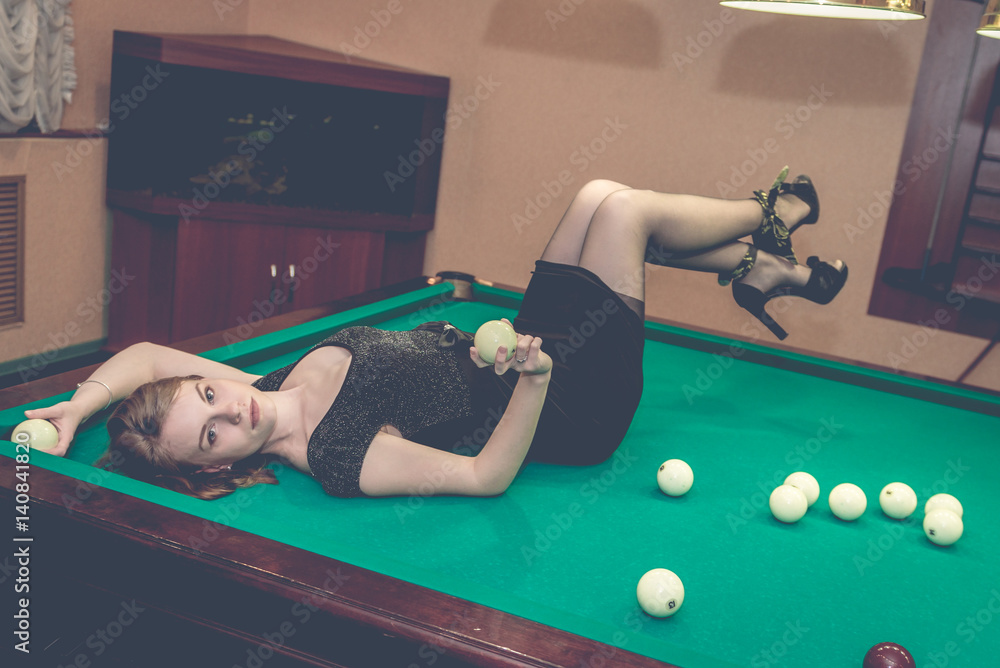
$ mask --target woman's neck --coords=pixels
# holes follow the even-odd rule
[[[305,416],[304,387],[296,386],[287,389],[268,393],[274,404],[276,414],[274,428],[266,443],[259,451],[263,454],[270,454],[294,461],[292,452],[300,449],[307,440],[305,429]]]

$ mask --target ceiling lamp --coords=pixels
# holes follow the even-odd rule
[[[924,19],[925,0],[840,0],[836,1],[822,0],[724,0],[719,4],[735,8],[774,13],[836,18],[884,20]],[[994,7],[994,25],[992,29],[1000,30],[1000,17],[996,12],[996,6],[1000,0],[990,0],[989,5]]]
[[[987,37],[1000,38],[1000,0],[988,0],[977,33]]]

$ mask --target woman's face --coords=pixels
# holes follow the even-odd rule
[[[160,442],[178,461],[204,468],[224,467],[260,451],[272,433],[275,421],[275,405],[267,395],[250,385],[230,380],[201,379],[185,381],[178,392],[162,425]]]

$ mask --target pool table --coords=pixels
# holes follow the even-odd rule
[[[0,443],[0,514],[6,518],[0,577],[4,603],[4,651],[10,650],[17,574],[15,550],[29,546],[31,656],[46,666],[178,665],[258,668],[291,665],[396,667],[463,666],[679,666],[686,668],[789,666],[859,666],[868,648],[883,640],[901,643],[925,666],[993,665],[1000,641],[1000,533],[990,515],[1000,504],[1000,399],[997,395],[647,321],[644,395],[631,429],[616,455],[600,465],[579,468],[529,463],[505,495],[494,498],[424,497],[337,499],[306,476],[275,462],[279,485],[260,485],[214,502],[200,501],[90,466],[104,447],[104,412],[84,425],[67,459],[30,452],[26,532],[14,531],[18,491],[12,442]],[[177,346],[261,374],[285,364],[332,331],[355,323],[405,330],[428,320],[449,320],[464,329],[517,312],[518,291],[473,283],[419,279],[334,304],[193,340]],[[83,369],[0,391],[0,436],[7,436],[25,408],[45,405],[66,396],[91,370]],[[767,502],[770,491],[796,469],[811,472],[822,486],[820,499],[799,523],[784,524],[771,517]],[[636,604],[635,584],[650,568],[672,569],[685,583],[686,599],[676,615],[662,619],[646,616]],[[934,492],[951,492],[965,504],[965,536],[954,546],[930,544],[921,528],[924,501]],[[909,483],[920,497],[916,513],[906,521],[888,519],[878,507],[879,490],[893,480]],[[840,482],[854,482],[868,495],[868,510],[855,522],[833,517],[825,495]],[[683,497],[666,497],[656,486],[657,467],[670,457],[686,460],[695,472],[694,487]]]

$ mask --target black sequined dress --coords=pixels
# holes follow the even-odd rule
[[[413,331],[397,332],[359,326],[342,330],[315,346],[338,345],[350,350],[353,357],[340,393],[311,436],[306,454],[309,466],[328,494],[345,497],[362,495],[359,485],[362,463],[373,438],[384,425],[394,426],[406,439],[463,455],[474,455],[482,448],[506,407],[519,375],[513,371],[498,377],[490,368],[478,369],[468,356],[472,337],[440,322]],[[517,331],[542,337],[544,349],[555,363],[546,399],[529,455],[531,460],[568,464],[596,464],[612,454],[627,431],[642,391],[642,322],[613,291],[586,269],[538,261],[514,325]],[[259,378],[253,385],[264,391],[278,391],[296,363]]]

